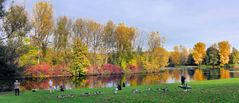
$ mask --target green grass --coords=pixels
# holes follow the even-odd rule
[[[52,94],[49,93],[49,91],[42,90],[36,92],[26,91],[20,94],[20,96],[14,96],[14,92],[10,92],[2,94],[0,94],[0,103],[238,103],[239,99],[239,78],[235,78],[231,79],[211,80],[206,81],[194,82],[187,83],[194,89],[188,91],[184,91],[177,87],[179,84],[177,83],[171,84],[149,85],[130,87],[123,88],[123,90],[117,93],[119,94],[113,95],[114,88],[106,88],[90,89],[86,89],[68,90],[62,93],[60,92],[55,92]],[[102,95],[84,97],[79,94],[86,92],[92,92],[98,90],[103,91]],[[149,87],[153,89],[153,91],[145,91],[141,93],[135,94],[131,93],[132,89],[138,89],[142,91]],[[166,86],[169,88],[169,92],[164,93],[163,91],[158,92],[155,88],[162,88]],[[71,94],[75,97],[68,97],[60,99],[56,97],[61,94]]]

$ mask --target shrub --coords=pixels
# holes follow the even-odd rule
[[[46,63],[41,63],[41,64],[30,66],[28,66],[24,72],[27,76],[35,77],[39,77],[54,76],[58,76],[63,75],[67,76],[71,75],[69,69],[68,71],[67,65],[63,64],[59,64],[59,65],[52,66]]]

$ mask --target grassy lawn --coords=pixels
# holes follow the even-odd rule
[[[151,103],[239,103],[239,78],[234,78],[232,79],[211,80],[207,81],[193,82],[188,83],[193,89],[188,91],[184,91],[177,87],[180,83],[169,84],[149,85],[130,87],[123,88],[123,90],[118,92],[116,95],[113,94],[114,88],[108,88],[88,89],[84,89],[68,90],[64,92],[57,91],[50,95],[49,91],[41,90],[36,92],[26,91],[19,95],[21,96],[14,96],[14,92],[4,93],[0,94],[0,103],[95,103]],[[81,96],[82,93],[87,92],[93,93],[95,91],[100,91],[104,93],[100,95],[90,96]],[[165,93],[161,90],[157,92],[156,88],[163,88],[167,86],[169,89],[169,91]],[[70,94],[74,97],[57,98],[57,96],[62,94],[66,95]],[[131,93],[132,89],[137,89],[143,92],[135,94]],[[152,88],[152,91],[146,91],[147,88]]]

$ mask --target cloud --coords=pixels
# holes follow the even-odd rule
[[[226,1],[224,0],[47,0],[52,3],[54,7],[55,17],[65,15],[75,19],[80,17],[95,20],[99,22],[104,23],[110,19],[114,21],[116,24],[120,22],[125,22],[127,25],[136,27],[146,32],[155,31],[159,31],[167,40],[165,46],[167,49],[172,50],[173,46],[180,44],[187,46],[187,47],[192,48],[194,44],[200,41],[205,42],[209,46],[212,44],[222,40],[227,40],[231,42],[233,46],[239,48],[239,43],[237,39],[239,39],[239,13],[237,13],[239,10],[239,6],[238,8],[239,1],[235,0]],[[25,0],[26,6],[28,11],[31,11],[33,4],[40,0]],[[144,35],[147,36],[147,33]]]

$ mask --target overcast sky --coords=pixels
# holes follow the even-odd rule
[[[116,23],[123,22],[128,25],[136,27],[143,31],[147,32],[154,31],[159,31],[162,35],[166,37],[166,42],[164,46],[169,50],[172,50],[174,45],[178,45],[181,44],[189,48],[192,48],[194,44],[200,41],[206,43],[207,47],[222,40],[226,40],[230,42],[233,46],[239,48],[239,0],[48,0],[53,5],[54,9],[54,14],[55,18],[65,15],[73,19],[80,18],[91,19],[101,23],[106,23],[110,19]],[[32,12],[32,8],[35,3],[43,0],[15,0],[24,4],[29,12]]]

